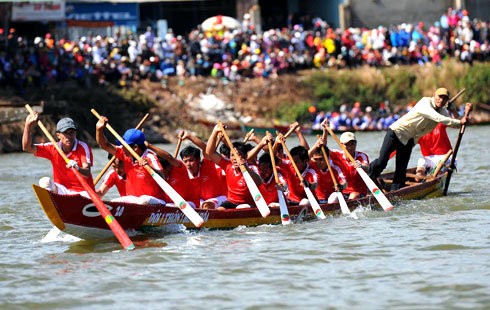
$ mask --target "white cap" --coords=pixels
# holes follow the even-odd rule
[[[350,132],[344,132],[340,137],[340,141],[342,144],[346,144],[351,141],[356,141],[356,138],[354,133]]]

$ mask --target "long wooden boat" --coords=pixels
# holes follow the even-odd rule
[[[98,239],[112,237],[112,233],[92,202],[87,198],[77,195],[61,195],[53,193],[34,184],[33,186],[35,193],[42,207],[48,218],[57,228],[66,233],[84,239]],[[150,232],[180,223],[189,229],[196,229],[179,208],[156,205],[143,205],[105,201],[105,204],[119,223],[128,233],[139,232]],[[201,228],[216,229],[231,229],[241,225],[248,226],[254,226],[266,224],[281,224],[279,208],[272,208],[269,217],[263,218],[257,208],[247,208],[245,209],[213,210],[195,209],[205,221]],[[391,202],[395,203],[401,200],[417,199],[441,196],[446,178],[446,172],[431,180],[423,183],[408,182],[412,185],[393,191],[389,192],[385,195]],[[316,218],[310,207],[292,205],[288,207],[290,218],[294,221],[308,221]],[[361,199],[347,201],[349,208],[353,210],[360,206],[370,206],[374,208],[379,207],[376,200],[370,195]],[[325,214],[340,214],[340,207],[338,203],[320,205]],[[388,184],[392,178],[393,172],[381,176]],[[407,170],[408,175],[414,172],[414,168]]]

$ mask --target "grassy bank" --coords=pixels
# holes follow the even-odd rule
[[[308,107],[313,104],[320,110],[330,111],[337,110],[344,103],[351,104],[357,101],[361,102],[363,107],[370,106],[374,108],[378,107],[380,102],[388,101],[392,106],[404,106],[413,101],[417,101],[423,96],[431,96],[434,90],[439,87],[447,87],[453,95],[463,87],[467,90],[456,103],[473,102],[477,107],[479,103],[489,104],[490,100],[490,93],[487,88],[490,83],[490,63],[476,63],[472,66],[453,61],[447,61],[441,67],[431,66],[406,66],[375,69],[377,68],[366,68],[351,70],[329,70],[313,72],[303,80],[305,87],[311,88],[312,97],[298,102],[289,102],[280,107],[275,117],[288,122],[303,119],[308,116]]]

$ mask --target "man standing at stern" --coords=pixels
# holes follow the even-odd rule
[[[424,97],[406,114],[394,123],[388,129],[381,147],[379,157],[370,163],[369,174],[372,179],[376,180],[387,165],[391,153],[396,150],[396,167],[392,186],[390,190],[395,190],[405,186],[406,172],[412,149],[419,138],[431,131],[440,123],[453,127],[457,127],[466,123],[467,119],[465,115],[460,120],[449,117],[445,106],[449,100],[449,91],[445,88],[438,88],[434,93],[432,97]],[[471,103],[466,103],[466,110],[471,109]]]

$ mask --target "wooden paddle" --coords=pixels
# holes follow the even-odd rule
[[[381,189],[379,189],[373,181],[364,170],[359,166],[356,170],[363,180],[368,188],[374,196],[378,202],[385,211],[389,211],[394,208],[393,204],[389,201],[383,193]],[[324,127],[328,132],[334,139],[344,152],[350,161],[355,165],[355,160],[350,154],[345,147],[340,141],[333,131],[327,125]]]
[[[177,158],[178,152],[179,152],[182,141],[182,138],[184,134],[184,131],[182,131],[179,133],[178,142],[176,146],[176,148],[173,155],[174,158]]]
[[[293,123],[289,130],[284,134],[284,139],[287,139],[289,136],[290,135],[299,127],[299,123],[298,122],[294,122],[296,123]]]
[[[461,126],[460,131],[458,135],[457,141],[454,149],[453,154],[450,165],[450,169],[449,169],[446,181],[443,192],[443,195],[447,195],[447,193],[450,181],[453,171],[456,167],[455,166],[455,162],[458,150],[459,150],[460,145],[466,126],[466,124],[462,125]],[[470,113],[472,110],[472,105],[471,103],[467,104],[465,110],[465,112],[464,117],[468,118]]]
[[[76,177],[87,193],[101,215],[125,250],[133,250],[135,247],[133,243],[114,217],[107,208],[104,203],[91,186],[76,168],[72,166],[72,170]],[[38,125],[46,136],[50,141],[67,164],[70,160],[40,120],[37,121]],[[27,104],[25,107],[31,115],[35,114],[31,107]]]
[[[117,158],[113,155],[111,159],[109,161],[104,167],[101,171],[96,177],[94,181],[94,186],[97,185],[97,184],[108,169],[112,164],[115,160]],[[137,126],[134,128],[139,129],[145,121],[149,115],[149,113],[147,113],[141,120],[137,125]]]
[[[254,129],[252,128],[245,136],[242,142],[244,143],[248,142],[253,133],[254,133]]]
[[[275,181],[277,187],[277,193],[279,202],[281,217],[281,221],[283,225],[287,225],[291,223],[289,213],[285,199],[283,191],[280,188],[281,185],[279,179],[276,165],[274,151],[273,153],[272,143],[269,141],[268,143],[269,153],[271,160],[274,175]],[[268,135],[270,134],[267,130],[266,134]]]
[[[306,183],[299,170],[290,153],[290,152],[285,143],[282,139],[278,139],[287,155],[300,181],[304,186],[304,189],[311,206],[316,216],[321,219],[326,219],[326,217],[323,212],[316,198],[313,194],[311,190],[307,185],[306,187]]]
[[[344,215],[350,215],[351,213],[348,207],[344,197],[342,193],[338,188],[338,184],[330,164],[330,160],[325,150],[325,146],[321,146],[322,153],[325,161],[326,161],[329,172],[334,185],[336,195],[337,195],[341,210]]]
[[[200,227],[204,222],[201,216],[191,207],[189,205],[166,181],[152,169],[149,165],[145,165],[144,167],[153,178],[155,181],[170,198],[173,202],[185,215],[196,227]],[[141,158],[125,141],[107,122],[106,127],[117,139],[126,149],[137,161],[141,161]],[[92,114],[93,114],[99,119],[102,117],[93,109],[91,109]]]
[[[264,218],[270,214],[270,210],[265,201],[257,186],[250,175],[250,174],[244,164],[240,164],[240,170],[245,180],[247,186],[254,200],[259,211]],[[230,151],[236,158],[240,157],[238,153],[234,147],[228,135],[224,129],[223,125],[219,120],[217,124],[218,125],[222,134],[227,144],[230,149]]]

